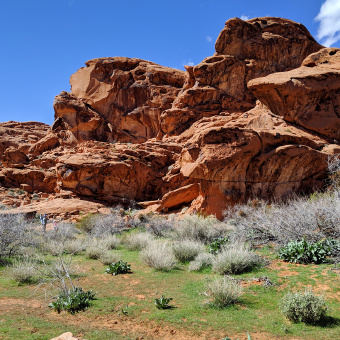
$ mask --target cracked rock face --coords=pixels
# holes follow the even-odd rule
[[[136,200],[148,211],[171,212],[187,207],[187,212],[204,211],[221,217],[226,207],[255,197],[268,199],[284,197],[293,193],[306,193],[324,187],[327,174],[327,156],[340,153],[339,139],[340,123],[340,49],[324,48],[315,41],[304,26],[286,19],[267,17],[245,21],[235,18],[227,21],[216,42],[214,55],[206,58],[196,66],[186,66],[186,72],[168,68],[141,59],[117,57],[92,59],[71,77],[72,92],[62,92],[54,101],[55,121],[49,131],[37,125],[43,132],[32,137],[30,142],[15,143],[12,138],[18,133],[0,125],[0,142],[2,167],[0,173],[0,182],[7,186],[27,185],[32,190],[55,192],[59,197],[67,195],[114,204],[118,203],[127,205]]]

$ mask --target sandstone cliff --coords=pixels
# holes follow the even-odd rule
[[[227,21],[216,42],[214,55],[206,58],[197,66],[187,66],[185,72],[161,66],[148,61],[120,57],[92,59],[71,77],[71,92],[62,92],[54,100],[55,120],[50,130],[37,122],[30,139],[18,142],[16,135],[26,136],[28,132],[8,132],[8,123],[0,125],[1,170],[0,183],[7,187],[24,186],[25,190],[52,193],[59,197],[77,197],[114,204],[130,204],[135,201],[148,210],[163,212],[189,207],[188,212],[203,211],[221,216],[226,206],[255,197],[270,199],[297,193],[305,193],[324,187],[327,169],[327,157],[339,153],[340,95],[340,49],[327,49],[317,43],[303,25],[285,19],[266,17],[246,21],[236,18]],[[26,123],[29,130],[33,123]]]

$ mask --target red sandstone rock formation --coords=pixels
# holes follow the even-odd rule
[[[88,61],[85,66],[71,76],[70,82],[72,87],[72,94],[62,92],[55,100],[54,105],[56,121],[52,129],[56,129],[59,125],[72,133],[77,141],[94,139],[98,140],[130,142],[143,142],[150,138],[162,135],[160,127],[160,116],[163,111],[171,107],[173,101],[183,86],[185,79],[185,72],[161,66],[151,62],[133,58],[114,57],[116,58],[101,58]]]
[[[31,192],[53,192],[60,197],[78,197],[105,202],[127,204],[136,201],[151,211],[171,211],[187,206],[189,212],[201,210],[221,216],[226,206],[255,197],[268,198],[283,197],[294,192],[307,192],[324,186],[328,155],[339,153],[340,61],[340,49],[325,49],[314,40],[304,26],[285,19],[275,18],[258,18],[245,21],[235,18],[227,21],[216,42],[216,53],[196,66],[188,66],[186,72],[168,68],[144,60],[115,57],[90,60],[71,77],[72,93],[63,92],[54,99],[55,120],[49,133],[46,126],[36,123],[24,123],[29,131],[34,124],[40,135],[10,129],[9,123],[0,125],[0,148],[1,154],[0,183],[8,187],[22,187]],[[26,137],[19,142],[17,138],[18,133]]]

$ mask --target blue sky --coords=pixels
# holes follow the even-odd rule
[[[156,0],[131,0],[127,1],[107,0],[0,0],[0,76],[0,122],[11,120],[22,121],[34,120],[52,124],[54,114],[52,105],[54,96],[65,90],[70,91],[69,79],[72,73],[84,66],[84,62],[92,58],[120,56],[135,57],[152,61],[162,65],[182,69],[185,64],[197,64],[206,57],[214,54],[214,43],[226,20],[233,17],[242,17],[278,16],[303,23],[317,40],[340,48],[340,0],[288,0],[282,1],[264,0],[260,1],[198,0]]]

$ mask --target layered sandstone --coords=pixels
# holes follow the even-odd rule
[[[28,131],[34,124],[38,137],[28,139],[29,132],[22,132],[23,140],[15,140],[20,132],[9,130],[8,124],[0,127],[1,162],[0,183],[7,187],[23,187],[29,192],[36,192],[40,198],[45,192],[61,198],[89,200],[128,206],[136,202],[149,211],[167,212],[178,211],[187,206],[187,212],[202,211],[220,216],[226,207],[253,197],[270,199],[324,188],[327,172],[327,158],[339,152],[340,62],[340,49],[325,49],[316,42],[303,25],[285,19],[268,17],[245,21],[235,18],[227,21],[216,42],[214,55],[204,59],[199,65],[186,67],[186,72],[168,68],[141,59],[116,57],[91,60],[71,77],[72,92],[62,92],[54,100],[55,120],[50,130],[37,123],[26,123]]]
[[[177,134],[182,132],[194,122],[202,118],[219,114],[223,112],[244,112],[255,106],[255,98],[252,92],[247,89],[247,82],[253,78],[262,77],[275,72],[289,70],[300,66],[306,56],[323,48],[313,38],[304,26],[289,20],[279,18],[268,17],[264,18],[257,18],[246,21],[236,18],[228,20],[216,41],[215,47],[216,53],[211,57],[205,58],[198,66],[186,66],[189,77],[183,90],[174,102],[172,108],[162,114],[162,130],[169,134]]]
[[[160,125],[160,116],[163,111],[169,108],[185,82],[185,72],[161,66],[151,62],[135,58],[114,57],[116,58],[99,58],[86,62],[86,67],[82,68],[72,75],[70,81],[73,93],[62,92],[55,100],[54,105],[56,121],[53,126],[53,131],[62,128],[72,134],[77,141],[88,140],[92,139],[112,142],[116,141],[129,142],[143,142],[153,137],[162,136]]]

